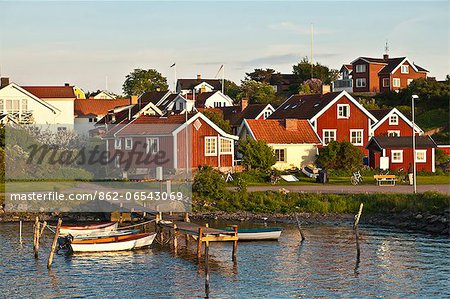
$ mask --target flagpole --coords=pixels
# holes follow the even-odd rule
[[[223,65],[222,70],[222,94],[224,94],[224,88],[225,72],[225,65]]]
[[[175,62],[174,69],[174,92],[176,92],[177,76],[177,67]]]

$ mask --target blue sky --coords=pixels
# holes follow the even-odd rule
[[[26,85],[44,84],[57,85],[69,82],[88,90],[104,89],[107,78],[109,90],[120,93],[125,76],[135,68],[155,68],[168,78],[169,83],[173,84],[174,72],[169,67],[173,62],[177,63],[177,77],[194,77],[198,74],[208,77],[214,77],[221,64],[225,64],[225,77],[238,82],[250,71],[258,67],[270,67],[282,72],[291,72],[293,64],[310,53],[310,23],[314,24],[314,59],[335,69],[359,56],[382,56],[387,38],[391,56],[407,56],[413,61],[429,70],[431,75],[441,79],[450,72],[449,45],[450,2],[389,2],[375,1],[353,2],[325,1],[303,2],[197,2],[193,1],[173,2],[65,2],[0,2],[0,57],[1,75],[10,77],[12,81]]]

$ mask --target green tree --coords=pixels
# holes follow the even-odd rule
[[[224,119],[223,116],[223,114],[219,112],[209,110],[205,110],[201,112],[209,119],[227,133],[231,134],[232,133],[231,126],[229,121]]]
[[[275,71],[274,69],[267,68],[265,69],[256,69],[252,72],[250,73],[246,73],[246,80],[253,80],[259,82],[271,83],[273,80],[277,80],[278,76],[279,78],[280,73]]]
[[[356,170],[362,167],[363,154],[361,150],[349,142],[346,141],[342,142],[331,141],[328,145],[324,147],[319,150],[319,154],[316,159],[317,164],[328,169]]]
[[[299,93],[302,94],[314,94],[321,93],[322,83],[323,82],[319,79],[309,79],[305,81],[300,85]]]
[[[254,80],[247,80],[242,82],[241,88],[241,92],[239,96],[240,99],[247,97],[250,99],[250,103],[257,103],[266,104],[270,103],[272,104],[276,104],[280,102],[280,100],[277,96],[274,89],[267,83],[262,82],[258,82]]]
[[[276,163],[276,158],[273,149],[269,146],[262,140],[255,140],[249,138],[245,139],[242,139],[239,144],[239,151],[243,156],[242,161],[245,166],[249,169],[254,169],[261,170],[265,171],[269,169]]]
[[[331,84],[331,82],[337,79],[338,75],[338,71],[334,69],[330,69],[327,67],[317,62],[313,66],[313,78],[320,79],[325,84]],[[293,72],[298,78],[298,82],[303,82],[311,78],[311,64],[306,56],[298,64],[293,66]]]
[[[144,70],[142,69],[136,69],[128,75],[127,75],[122,87],[123,91],[127,96],[138,95],[142,94],[144,92],[149,92],[159,90],[163,91],[168,90],[167,78],[162,76],[157,70],[153,69]]]
[[[240,87],[234,82],[230,80],[225,79],[224,82],[224,93],[233,99],[237,99],[238,95],[240,92]]]
[[[225,197],[226,194],[225,181],[222,177],[221,173],[209,166],[202,166],[196,174],[194,178],[193,187],[193,191],[199,195],[205,197],[213,199],[219,199]]]

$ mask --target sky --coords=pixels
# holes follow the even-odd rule
[[[106,88],[120,95],[125,76],[137,68],[154,68],[167,77],[169,85],[173,88],[175,69],[169,66],[176,62],[176,78],[195,78],[199,73],[204,78],[214,78],[223,63],[225,67],[225,77],[238,83],[255,68],[272,68],[283,73],[292,73],[292,66],[306,56],[310,56],[311,23],[314,29],[313,42],[313,60],[336,69],[360,56],[382,57],[387,39],[390,57],[404,56],[430,71],[429,75],[443,80],[450,71],[450,2],[370,1],[357,2],[321,1],[207,2],[190,1],[88,2],[52,1],[42,2],[6,2],[0,0],[0,74],[21,85],[61,85],[67,82],[78,86],[88,92]]]

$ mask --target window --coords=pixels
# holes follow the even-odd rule
[[[214,102],[214,108],[218,108],[224,106],[222,102]]]
[[[383,84],[383,87],[389,87],[390,85],[390,78],[383,78],[383,82],[382,80]]]
[[[285,154],[285,149],[275,149],[275,155],[278,162],[285,162],[286,155]]]
[[[65,127],[57,127],[57,132],[66,132],[67,130],[67,128]]]
[[[391,162],[394,163],[403,163],[403,150],[392,150],[391,153]]]
[[[20,110],[20,101],[15,99],[14,100],[8,99],[6,101],[6,112],[8,113],[12,113],[19,112]]]
[[[272,111],[268,110],[267,109],[264,113],[264,119],[267,119],[272,113]]]
[[[408,86],[412,83],[413,79],[407,79],[407,84]]]
[[[231,154],[232,152],[232,141],[228,139],[226,139],[220,138],[220,153],[227,154]]]
[[[332,141],[336,141],[336,130],[323,130],[323,143],[326,145]]]
[[[400,78],[393,78],[393,87],[400,87]]]
[[[28,111],[28,100],[26,99],[22,99],[21,102],[21,108],[22,112],[24,112]]]
[[[147,138],[147,142],[146,153],[157,153],[159,150],[159,139],[157,138]]]
[[[356,81],[356,87],[366,87],[366,79],[364,78],[357,78]]]
[[[350,116],[350,106],[347,104],[339,104],[338,103],[337,108],[338,113],[337,118],[349,118]]]
[[[127,150],[131,150],[132,148],[132,138],[126,138],[125,141],[125,149]]]
[[[217,155],[217,137],[205,137],[205,155],[208,156],[212,156]]]
[[[396,137],[400,137],[400,130],[388,130],[387,135],[388,133],[388,136]]]
[[[357,129],[355,130],[350,130],[350,142],[354,145],[358,146],[362,146],[363,144],[363,130],[361,129]]]
[[[390,116],[389,119],[389,125],[398,125],[398,115],[394,114]]]
[[[358,73],[362,73],[366,72],[366,65],[364,64],[359,64],[361,65],[356,65],[356,72]]]
[[[0,99],[0,112],[4,112],[4,100],[2,99]]]
[[[122,147],[121,143],[121,139],[119,138],[117,139],[115,139],[115,141],[114,145],[115,149],[121,149]]]
[[[408,74],[409,72],[409,66],[407,65],[402,65],[401,68],[401,73],[404,74]]]
[[[426,161],[426,150],[416,150],[416,162],[419,163],[425,163]]]

